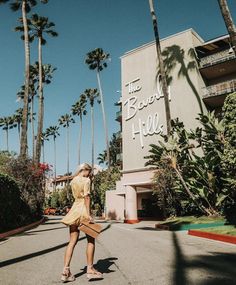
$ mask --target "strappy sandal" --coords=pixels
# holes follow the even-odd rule
[[[66,282],[71,282],[75,280],[76,279],[74,275],[72,275],[70,271],[70,267],[66,266],[68,267],[64,267],[63,272],[61,275],[61,280],[63,283]]]
[[[88,272],[88,269],[92,269],[93,271],[93,273],[88,273],[87,271],[87,275],[88,280],[95,279],[99,279],[103,278],[103,274],[95,269],[93,266],[94,265],[89,265],[88,264],[87,269]]]

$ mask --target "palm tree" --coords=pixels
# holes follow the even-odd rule
[[[69,145],[70,139],[69,141],[70,136],[69,129],[71,123],[75,123],[75,121],[72,116],[73,115],[67,114],[63,115],[59,118],[59,125],[62,125],[65,129],[66,127],[67,132],[66,141],[67,141],[66,146],[67,144],[67,173],[69,173],[70,163],[69,156],[70,158],[70,152]]]
[[[44,35],[48,35],[54,37],[59,36],[57,35],[59,34],[52,29],[56,26],[53,22],[49,22],[49,20],[47,17],[43,17],[36,14],[33,14],[31,17],[29,26],[30,30],[31,39],[38,38],[38,60],[39,70],[38,68],[39,74],[39,100],[38,123],[37,137],[36,144],[36,163],[40,163],[41,149],[41,139],[43,128],[44,108],[43,85],[43,78],[42,55],[42,46],[46,44],[47,42],[44,36]]]
[[[36,88],[37,78],[37,74],[38,72],[33,65],[30,65],[30,79],[29,92],[29,96],[28,100],[30,105],[30,114],[29,112],[30,117],[29,122],[31,123],[32,141],[32,157],[34,162],[35,148],[35,140],[34,121],[35,121],[34,116],[35,115],[34,110],[34,97],[35,97],[37,93]],[[21,89],[17,94],[18,100],[24,100],[25,86],[24,84],[22,87],[21,85]]]
[[[79,100],[73,105],[72,106],[71,111],[74,116],[76,115],[79,116],[80,124],[79,140],[78,147],[78,165],[80,165],[80,157],[81,149],[82,131],[82,117],[87,114],[86,107],[86,100],[85,96],[80,96]]]
[[[106,119],[106,115],[104,105],[104,101],[100,77],[100,73],[103,69],[107,67],[107,60],[109,59],[110,55],[105,53],[102,48],[98,48],[94,50],[88,53],[87,52],[87,57],[85,61],[86,65],[87,63],[90,70],[96,70],[97,74],[97,78],[101,103],[102,113],[103,117],[103,121],[105,133],[105,138],[107,154],[108,163],[108,167],[110,170],[110,163],[109,144],[109,140],[107,124]]]
[[[2,127],[2,128],[6,133],[6,150],[9,151],[9,129],[11,129],[17,126],[16,125],[16,124],[13,116],[6,116],[8,117],[4,117],[0,119],[0,127]]]
[[[10,1],[10,7],[12,11],[18,11],[21,9],[22,16],[23,30],[24,34],[22,38],[24,40],[25,54],[25,89],[24,100],[23,111],[22,124],[21,133],[20,152],[20,156],[24,158],[26,158],[27,152],[27,139],[28,117],[28,102],[29,92],[30,70],[30,54],[29,39],[28,28],[27,13],[29,13],[30,12],[32,7],[33,7],[37,4],[37,0],[0,0],[0,4],[2,4],[6,3]],[[49,2],[48,1],[48,0],[40,0],[40,2],[45,3]]]
[[[218,0],[218,2],[223,18],[227,29],[229,34],[232,47],[235,54],[236,56],[236,27],[233,21],[233,19],[230,12],[227,2],[227,0]]]
[[[54,147],[54,183],[55,181],[54,186],[54,190],[56,190],[56,157],[57,159],[56,154],[56,140],[57,136],[60,136],[59,131],[58,133],[59,127],[57,126],[50,126],[50,127],[46,129],[45,134],[46,137],[50,137],[51,135],[53,137]]]
[[[91,150],[92,160],[91,158],[92,169],[94,169],[94,101],[99,95],[98,90],[96,89],[86,89],[83,94],[89,102],[90,106],[91,116]],[[100,103],[100,101],[97,102]]]
[[[50,140],[48,138],[48,134],[45,132],[43,132],[41,138],[42,150],[43,160],[42,158],[43,162],[44,164],[45,162],[45,154],[44,143],[46,140]]]
[[[165,107],[166,118],[167,130],[167,135],[169,135],[171,130],[171,118],[169,102],[169,98],[168,89],[167,80],[165,72],[164,65],[161,53],[161,49],[159,36],[157,18],[154,9],[153,0],[149,0],[150,11],[151,13],[153,25],[154,33],[155,37],[156,45],[157,56],[159,64],[160,80],[162,84],[162,88],[164,97]]]
[[[18,108],[15,112],[14,116],[13,114],[14,120],[15,124],[16,123],[18,131],[19,141],[20,143],[20,135],[22,120],[23,108]]]
[[[31,43],[35,38],[38,38],[38,63],[36,66],[38,65],[38,86],[39,100],[38,123],[38,127],[36,145],[35,158],[37,165],[40,161],[41,151],[41,137],[43,128],[44,108],[43,85],[43,76],[42,53],[42,46],[46,44],[47,42],[44,35],[48,35],[54,37],[58,36],[58,33],[53,30],[55,26],[54,22],[49,22],[49,19],[47,17],[43,17],[36,14],[33,14],[29,20],[28,18],[29,24],[28,23],[29,35],[29,39]],[[23,31],[23,26],[19,26],[15,28],[18,31]]]

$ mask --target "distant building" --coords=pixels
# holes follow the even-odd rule
[[[161,138],[159,133],[166,132],[166,125],[165,108],[162,89],[159,81],[156,58],[156,49],[155,42],[151,42],[126,53],[121,57],[121,73],[122,95],[119,103],[120,109],[116,115],[116,120],[120,122],[122,149],[122,179],[116,183],[116,190],[106,191],[106,204],[105,211],[106,217],[125,221],[129,223],[134,223],[145,217],[160,218],[161,213],[157,206],[153,205],[152,185],[153,169],[144,166],[146,161],[143,156],[149,155],[150,143],[157,143]],[[215,110],[219,117],[222,113],[222,108],[225,98],[228,94],[236,91],[236,58],[230,45],[228,35],[205,42],[192,28],[161,40],[162,51],[167,70],[171,118],[177,118],[185,124],[186,129],[193,129],[198,126],[197,116],[201,111]]]

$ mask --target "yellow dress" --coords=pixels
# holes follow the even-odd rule
[[[72,206],[70,210],[60,221],[62,223],[68,226],[74,224],[79,225],[81,221],[85,218],[85,219],[89,217],[85,203],[85,201],[84,197],[89,194],[90,194],[90,187],[91,183],[89,178],[81,176],[75,176],[70,183],[74,199],[75,199]]]

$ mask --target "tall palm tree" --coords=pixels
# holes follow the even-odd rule
[[[29,41],[28,26],[27,15],[31,10],[31,8],[35,6],[37,4],[37,0],[0,0],[0,4],[2,4],[6,3],[10,1],[10,7],[12,11],[18,11],[21,9],[22,16],[23,30],[24,34],[22,38],[24,39],[25,57],[25,89],[24,100],[23,111],[22,124],[21,133],[20,152],[20,156],[24,158],[26,158],[27,152],[27,139],[28,117],[28,102],[29,92],[30,70],[30,50]],[[49,2],[48,1],[48,0],[40,0],[40,2],[45,3]]]
[[[42,52],[42,46],[47,43],[45,36],[46,35],[54,37],[58,36],[58,33],[53,30],[55,24],[49,21],[48,17],[43,17],[36,14],[33,14],[29,20],[28,18],[29,39],[31,43],[36,37],[38,40],[38,86],[39,100],[38,123],[37,139],[36,142],[35,160],[37,164],[40,162],[41,150],[41,137],[43,128],[44,108],[43,85],[43,75]],[[15,30],[23,31],[23,26],[18,26]]]
[[[9,116],[1,118],[0,123],[0,127],[2,127],[2,128],[6,133],[6,150],[9,151],[9,129],[11,129],[17,126],[13,117],[14,116]]]
[[[102,48],[98,48],[88,53],[85,62],[88,66],[90,70],[96,70],[100,97],[101,101],[101,106],[102,110],[103,120],[105,134],[105,138],[107,154],[108,163],[108,167],[110,170],[110,163],[109,144],[109,140],[106,116],[104,105],[104,101],[100,77],[100,73],[103,69],[107,67],[107,62],[110,57],[110,55],[105,53]]]
[[[85,115],[87,114],[86,107],[86,97],[82,95],[81,95],[79,99],[76,103],[72,105],[71,111],[74,116],[76,115],[79,116],[80,126],[79,136],[78,151],[78,165],[80,165],[80,157],[81,149],[82,131],[82,121],[83,115]]]
[[[20,143],[20,134],[22,121],[23,109],[24,108],[19,108],[15,111],[14,118],[14,122],[16,123],[18,132],[19,140]]]
[[[171,118],[169,102],[169,98],[168,89],[167,80],[165,72],[164,65],[161,53],[160,39],[159,36],[157,19],[154,8],[153,1],[154,0],[149,0],[149,3],[150,9],[153,25],[154,32],[156,45],[157,56],[159,64],[160,80],[161,81],[164,98],[165,106],[166,119],[167,131],[167,135],[169,135],[171,130]]]
[[[50,137],[51,136],[53,137],[54,147],[54,190],[56,190],[56,162],[57,162],[56,157],[57,159],[56,152],[56,140],[57,136],[60,136],[59,131],[58,133],[59,127],[57,126],[50,126],[50,127],[46,129],[45,133],[46,137]]]
[[[42,157],[43,155],[42,160],[44,164],[45,162],[45,147],[44,149],[45,144],[44,146],[46,140],[50,140],[48,138],[48,134],[45,132],[43,132],[41,137],[42,149]]]
[[[223,18],[227,29],[229,34],[232,47],[235,54],[236,56],[236,27],[233,21],[233,19],[230,12],[227,2],[227,0],[218,0],[218,2]]]
[[[35,150],[35,135],[34,120],[35,122],[34,115],[35,115],[34,110],[34,99],[37,93],[36,88],[37,78],[37,74],[38,72],[33,65],[30,65],[30,79],[29,92],[29,96],[28,100],[30,105],[30,110],[29,115],[30,117],[29,122],[31,123],[32,141],[32,156],[34,162]],[[22,87],[21,85],[21,89],[17,94],[18,100],[24,100],[25,86],[24,84]]]
[[[86,98],[88,101],[90,105],[91,117],[91,150],[92,160],[91,158],[92,169],[94,169],[94,103],[95,99],[99,96],[98,90],[96,89],[86,89],[83,94]],[[100,103],[100,99],[98,102]]]
[[[75,121],[72,116],[73,115],[67,114],[63,115],[59,118],[59,125],[62,125],[65,129],[66,127],[67,134],[66,138],[67,154],[67,174],[69,173],[70,167],[70,147],[69,149],[70,141],[70,137],[69,128],[71,123],[75,123]]]
[[[55,37],[59,34],[52,29],[56,26],[55,25],[52,21],[51,23],[47,17],[43,17],[36,14],[33,14],[30,19],[30,25],[29,23],[30,30],[30,34],[33,41],[34,38],[38,38],[38,58],[39,70],[38,68],[39,74],[39,100],[38,123],[37,137],[36,144],[36,163],[40,163],[41,149],[41,139],[43,128],[44,108],[43,85],[43,78],[42,55],[42,46],[46,44],[47,42],[45,38],[45,35]]]

